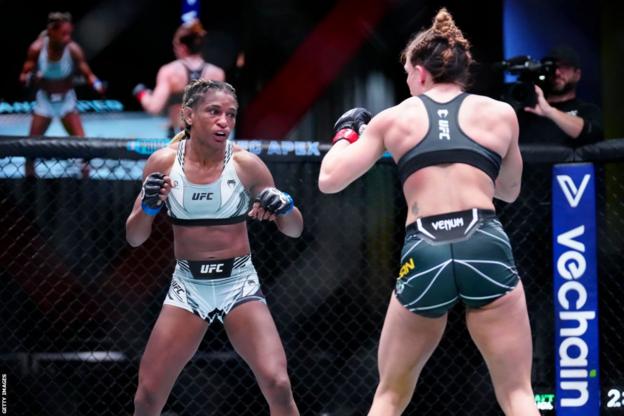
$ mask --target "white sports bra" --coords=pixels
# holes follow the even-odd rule
[[[228,141],[225,152],[223,172],[217,180],[208,184],[196,184],[189,182],[184,173],[184,160],[186,140],[182,140],[179,145],[176,157],[169,175],[172,181],[173,186],[166,202],[169,216],[173,224],[190,226],[199,225],[218,225],[244,222],[251,205],[251,198],[238,177],[232,158],[232,143]]]
[[[46,35],[43,39],[43,44],[38,57],[38,70],[42,78],[52,80],[64,79],[69,77],[72,75],[74,68],[74,63],[69,51],[69,47],[65,46],[61,58],[57,61],[50,61],[48,54],[49,39]]]

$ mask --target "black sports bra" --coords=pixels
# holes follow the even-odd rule
[[[476,142],[464,133],[458,123],[458,115],[462,102],[470,94],[462,93],[447,103],[439,103],[424,95],[419,96],[426,108],[429,120],[429,128],[423,140],[403,155],[398,162],[399,175],[402,185],[411,174],[422,168],[434,165],[449,163],[462,163],[471,165],[483,171],[494,181],[498,175],[502,159],[500,155]]]
[[[190,69],[183,61],[179,60],[179,61],[184,67],[186,71],[187,75],[187,84],[191,82],[201,78],[203,72],[205,67],[206,67],[207,63],[203,63],[200,67],[194,70]],[[183,100],[183,92],[171,93],[166,104],[170,105],[177,104],[181,104]]]

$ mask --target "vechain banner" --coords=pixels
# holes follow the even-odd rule
[[[556,415],[561,416],[599,416],[600,412],[598,305],[596,257],[596,226],[594,169],[591,163],[555,165],[553,169],[552,196],[555,326],[556,388]]]

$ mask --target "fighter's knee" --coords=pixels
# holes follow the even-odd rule
[[[506,415],[527,415],[534,414],[536,407],[532,390],[530,387],[521,387],[506,389],[508,390],[502,392],[498,391],[496,395],[500,406]]]
[[[269,401],[273,401],[281,403],[289,403],[292,399],[292,389],[290,380],[285,370],[283,371],[276,371],[269,374],[265,374],[261,382],[268,397]]]
[[[148,383],[139,383],[134,399],[135,416],[150,415],[158,415],[164,406],[166,398],[164,400],[154,387],[150,387]]]
[[[269,376],[268,380],[266,380],[269,387],[274,390],[281,392],[285,391],[289,392],[291,388],[289,377],[285,371],[279,371]]]
[[[404,410],[409,403],[413,394],[413,391],[405,388],[393,388],[380,384],[375,394],[374,401],[383,405],[382,407],[387,409]]]

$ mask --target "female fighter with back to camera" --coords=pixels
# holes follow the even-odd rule
[[[512,203],[519,195],[522,169],[522,161],[518,143],[518,125],[515,113],[508,104],[487,97],[464,93],[471,62],[470,46],[446,9],[440,9],[430,28],[419,32],[407,45],[403,53],[404,68],[412,97],[372,117],[366,109],[356,108],[344,113],[335,124],[334,145],[323,159],[319,177],[319,189],[326,193],[339,192],[371,168],[387,148],[397,164],[407,206],[406,233],[401,258],[401,267],[382,330],[378,353],[379,380],[369,416],[399,415],[405,410],[413,394],[421,370],[439,343],[446,325],[448,310],[460,300],[466,305],[466,321],[468,329],[488,366],[498,402],[507,416],[538,416],[531,385],[532,341],[524,291],[516,270],[509,240],[494,212],[493,197]]]

